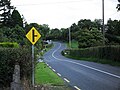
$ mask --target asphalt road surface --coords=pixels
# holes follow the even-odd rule
[[[109,65],[105,65],[92,62],[77,60],[70,59],[65,57],[61,55],[61,51],[65,49],[66,47],[67,46],[63,43],[58,42],[54,42],[54,47],[48,52],[44,55],[44,60],[49,67],[50,68],[62,78],[62,79],[76,90],[120,90],[120,67],[114,67]]]

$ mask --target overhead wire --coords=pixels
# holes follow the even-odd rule
[[[35,4],[19,4],[14,6],[34,6],[41,5],[54,4],[62,4],[69,3],[73,3],[82,2],[80,0],[78,1],[68,1],[56,2],[47,2]]]

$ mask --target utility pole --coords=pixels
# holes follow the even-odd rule
[[[105,31],[104,18],[104,0],[102,0],[102,20],[103,18],[102,27],[102,32],[105,37]]]
[[[69,30],[69,46],[71,49],[71,32],[70,28],[68,28]]]

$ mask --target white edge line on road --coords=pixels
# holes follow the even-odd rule
[[[55,72],[57,71],[55,69],[51,69]]]
[[[49,66],[50,69],[53,67]]]
[[[64,78],[65,81],[69,83],[70,81],[68,79]]]
[[[57,73],[57,75],[61,77],[61,74]]]
[[[76,86],[73,87],[77,89],[78,90],[82,90]]]
[[[114,74],[101,70],[88,66],[83,64],[77,63],[73,61],[64,60],[64,61],[76,64],[90,69],[103,73],[109,75],[120,79],[120,76]],[[57,49],[52,53],[52,57],[56,59],[61,61],[62,60],[63,62],[63,60],[58,58],[54,56],[55,52],[57,52],[60,48],[61,47],[61,43],[59,43],[60,45],[58,48],[59,49]]]

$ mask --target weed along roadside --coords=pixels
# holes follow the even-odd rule
[[[47,90],[72,90],[71,87],[68,87],[63,79],[58,75],[57,74],[56,72],[52,70],[53,69],[49,67],[51,66],[49,66],[44,62],[42,61],[45,61],[41,59],[43,59],[42,57],[44,53],[48,51],[53,47],[53,43],[51,44],[46,44],[46,50],[43,51],[39,53],[38,57],[40,60],[37,61],[39,61],[35,66],[35,90],[37,89],[38,90],[44,89]]]
[[[120,61],[119,57],[120,53],[119,54],[120,46],[102,46],[104,47],[100,46],[102,47],[94,47],[88,48],[74,49],[68,49],[64,50],[61,52],[63,56],[64,55],[66,57],[78,60],[81,60],[95,62],[105,64],[107,64],[115,66],[120,66]]]
[[[36,64],[35,71],[35,81],[36,87],[34,87],[38,89],[39,88],[43,88],[49,90],[72,90],[70,88],[66,86],[63,80],[54,72],[48,67],[50,66],[47,66],[44,62],[40,62]]]

